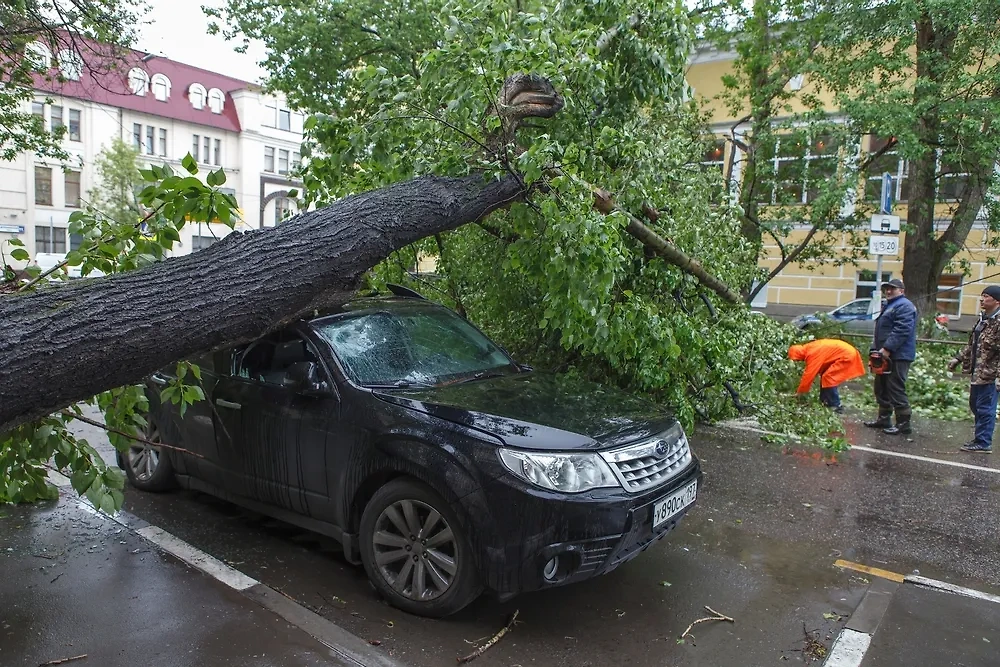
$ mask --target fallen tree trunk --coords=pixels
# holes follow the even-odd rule
[[[346,302],[357,287],[362,274],[396,250],[425,237],[483,219],[492,212],[524,198],[524,189],[514,176],[487,183],[480,175],[461,178],[420,178],[341,200],[320,210],[305,213],[278,227],[231,236],[195,254],[173,258],[144,269],[0,298],[0,432],[109,389],[135,381],[179,359],[205,351],[253,339],[316,308]]]

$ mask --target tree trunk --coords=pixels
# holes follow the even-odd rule
[[[0,299],[0,432],[112,388],[131,383],[175,361],[204,351],[251,340],[317,308],[337,305],[349,299],[364,273],[393,251],[433,234],[474,222],[523,198],[525,191],[513,176],[487,183],[480,175],[461,178],[420,178],[336,202],[328,207],[301,215],[278,227],[227,236],[223,241],[195,254],[173,258],[138,271],[7,296]]]

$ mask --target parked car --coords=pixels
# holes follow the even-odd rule
[[[395,606],[412,613],[436,617],[456,613],[487,589],[505,599],[522,592],[563,585],[610,572],[668,534],[695,501],[701,478],[700,466],[677,419],[653,403],[611,388],[535,371],[519,364],[471,324],[450,310],[396,288],[397,295],[357,300],[332,313],[298,322],[254,342],[197,358],[207,399],[189,407],[182,419],[176,406],[159,402],[159,391],[169,379],[166,369],[151,377],[146,389],[151,405],[147,439],[188,449],[192,453],[137,444],[120,461],[133,487],[156,492],[178,483],[338,539],[349,561],[362,564],[376,590]]]
[[[821,326],[826,323],[838,323],[843,324],[845,329],[874,333],[874,322],[877,317],[878,313],[873,311],[874,303],[871,298],[862,298],[853,300],[826,313],[821,312],[799,315],[790,322],[799,329],[807,329]]]

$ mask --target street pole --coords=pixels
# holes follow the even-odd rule
[[[891,214],[894,196],[892,176],[887,172],[883,174],[880,202],[880,212],[885,215]],[[883,254],[878,254],[877,259],[875,289],[873,296],[873,303],[872,314],[880,313],[881,309],[881,290],[882,280]]]

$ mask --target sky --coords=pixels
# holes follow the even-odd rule
[[[223,6],[222,0],[147,0],[151,10],[145,17],[147,24],[141,27],[137,48],[181,62],[250,82],[260,82],[265,76],[265,71],[256,64],[266,55],[262,43],[253,43],[246,54],[237,54],[232,48],[240,42],[228,42],[220,35],[207,35],[209,19],[201,9],[202,5]]]

